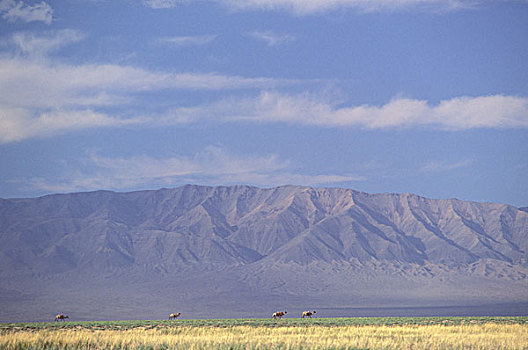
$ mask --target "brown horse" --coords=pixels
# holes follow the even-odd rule
[[[315,309],[314,311],[304,311],[302,314],[302,318],[309,317],[311,318],[313,314],[314,315],[316,313]]]
[[[59,320],[65,321],[66,318],[69,318],[69,316],[62,314],[57,314],[55,318],[55,321],[61,321]]]
[[[171,313],[169,316],[169,320],[178,318],[181,314],[180,312],[176,313]]]
[[[287,314],[287,311],[278,311],[272,314],[272,318],[276,319],[280,319],[285,315]]]

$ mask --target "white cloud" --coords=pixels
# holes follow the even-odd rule
[[[53,11],[50,5],[43,1],[32,5],[27,4],[23,1],[7,0],[0,0],[0,13],[5,20],[12,21],[20,20],[26,22],[41,21],[47,24],[51,24]]]
[[[485,2],[482,0],[214,0],[237,10],[257,9],[266,10],[285,10],[293,13],[302,15],[331,10],[339,8],[351,8],[356,10],[368,12],[379,11],[389,11],[413,8],[440,10],[450,10],[462,8],[470,8]]]
[[[50,52],[82,39],[84,35],[77,31],[67,29],[58,31],[51,31],[38,35],[28,32],[19,32],[12,35],[7,41],[26,57],[0,55],[0,143],[12,142],[35,137],[47,136],[94,127],[112,127],[145,123],[146,118],[135,116],[123,116],[122,109],[138,98],[138,93],[165,89],[206,90],[220,90],[262,88],[284,83],[273,79],[263,78],[249,78],[211,73],[179,73],[151,71],[135,67],[107,64],[94,64],[72,65],[51,62],[46,56]],[[109,106],[123,108],[113,116],[94,110]],[[2,1],[2,6],[10,5]]]
[[[473,97],[458,97],[432,104],[427,101],[404,98],[397,98],[381,106],[370,105],[346,106],[326,101],[319,96],[306,94],[289,95],[272,92],[263,92],[253,97],[232,97],[201,105],[174,108],[170,110],[142,115],[138,112],[126,112],[141,103],[142,93],[163,90],[212,90],[221,91],[251,89],[263,89],[298,82],[266,78],[250,78],[209,73],[178,73],[146,70],[141,68],[109,64],[93,64],[71,65],[51,62],[44,55],[65,45],[82,39],[82,33],[70,30],[61,30],[37,36],[27,32],[13,34],[10,40],[21,51],[28,54],[25,58],[18,57],[0,56],[0,143],[14,142],[29,138],[54,135],[87,128],[147,125],[153,127],[199,122],[274,122],[331,127],[359,127],[371,129],[425,126],[451,130],[462,130],[474,128],[528,128],[528,97],[497,95]]]
[[[9,41],[16,49],[24,54],[31,56],[42,56],[68,45],[79,41],[83,39],[84,35],[80,31],[69,29],[64,29],[57,31],[52,31],[45,33],[40,33],[38,36],[31,32],[17,32],[11,35]]]
[[[185,36],[167,37],[158,39],[157,42],[163,44],[168,44],[174,46],[200,46],[209,44],[213,42],[217,37],[217,35],[203,35],[201,36]]]
[[[154,9],[162,9],[173,8],[177,6],[181,1],[182,0],[144,0],[143,3],[145,6],[150,7]]]
[[[150,91],[162,89],[215,90],[262,88],[280,84],[280,81],[267,78],[248,78],[237,76],[222,75],[214,73],[182,73],[156,72],[134,67],[106,64],[88,64],[75,66],[63,64],[51,64],[43,60],[36,60],[9,58],[0,58],[0,104],[16,107],[25,107],[54,108],[75,105],[92,105],[112,103],[112,99],[104,96],[120,96],[133,92]]]
[[[36,116],[25,109],[19,108],[11,108],[0,105],[0,143],[5,143],[18,141],[29,138],[48,136],[77,130],[81,130],[98,127],[115,127],[145,123],[145,120],[139,117],[135,118],[117,118],[89,110],[81,110],[57,111],[42,113]]]
[[[339,128],[357,127],[369,129],[377,129],[427,127],[445,130],[464,130],[478,128],[528,128],[528,98],[498,95],[478,97],[461,97],[443,101],[436,105],[432,105],[423,100],[395,99],[382,106],[374,106],[366,105],[350,107],[336,107],[329,103],[312,98],[308,95],[290,96],[266,92],[255,98],[232,98],[201,106],[175,108],[166,112],[127,116],[117,113],[113,115],[96,112],[88,108],[61,106],[53,108],[46,112],[32,112],[33,109],[4,104],[0,104],[0,143],[13,142],[29,138],[54,135],[88,128],[103,127],[142,126],[157,127],[195,123],[232,123],[237,122],[282,123]],[[76,100],[81,106],[84,98],[87,105],[94,103],[105,103],[105,95],[90,98],[85,96]],[[430,165],[429,170],[434,170],[434,166]]]
[[[57,181],[50,181],[43,178],[33,178],[19,182],[30,187],[49,192],[62,192],[83,191],[99,189],[129,190],[140,188],[148,188],[179,185],[187,183],[195,183],[215,185],[222,184],[226,185],[243,183],[252,185],[271,186],[286,184],[313,185],[337,183],[363,180],[362,177],[346,175],[313,175],[295,174],[290,171],[290,162],[279,160],[276,155],[262,156],[253,156],[235,155],[219,147],[211,146],[191,157],[183,156],[177,156],[166,158],[155,158],[147,156],[140,156],[125,158],[118,158],[104,157],[92,152],[87,162],[95,170],[90,174],[68,171],[68,175]]]
[[[178,73],[146,70],[141,68],[111,64],[90,64],[72,65],[61,63],[54,63],[45,55],[68,44],[81,40],[84,36],[80,32],[66,29],[37,35],[27,32],[14,33],[8,40],[25,57],[4,55],[0,57],[0,143],[17,141],[28,138],[53,135],[83,128],[98,127],[110,127],[142,123],[146,118],[134,116],[123,116],[123,110],[141,101],[141,93],[160,90],[206,90],[259,89],[286,83],[288,82],[267,78],[249,78],[211,73]],[[112,116],[94,111],[104,107],[113,107],[116,114]],[[84,118],[88,121],[84,125],[80,118]]]
[[[254,98],[239,99],[233,98],[220,101],[209,105],[192,108],[182,108],[173,110],[167,114],[167,122],[173,118],[180,123],[184,121],[191,122],[211,117],[218,121],[280,122],[331,127],[361,127],[369,129],[404,128],[422,126],[435,127],[448,130],[463,130],[475,128],[528,128],[528,98],[522,97],[498,95],[474,97],[460,97],[442,101],[435,106],[423,100],[400,98],[395,99],[382,106],[365,105],[348,107],[339,107],[306,94],[294,96],[265,92]]]
[[[524,97],[520,97],[499,95],[492,96],[464,97],[454,98],[450,100],[443,101],[433,109],[438,124],[441,124],[448,128],[459,129],[498,127],[528,127],[528,98]]]
[[[256,31],[251,33],[250,32],[250,36],[259,40],[265,41],[266,42],[268,46],[275,46],[288,42],[294,41],[295,39],[296,38],[292,35],[288,34],[279,35],[272,32],[267,31],[265,32]]]

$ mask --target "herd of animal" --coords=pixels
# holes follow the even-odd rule
[[[287,314],[287,311],[277,311],[272,314],[272,318],[276,319],[280,319]],[[303,318],[307,317],[311,318],[316,312],[315,310],[313,311],[303,311],[301,317]],[[55,321],[66,321],[64,320],[70,317],[61,313],[55,316]],[[176,319],[182,314],[179,312],[177,313],[172,313],[170,314],[168,319],[171,320]]]
[[[287,311],[278,311],[272,314],[272,318],[276,319],[280,319],[287,314]],[[307,317],[311,318],[316,312],[315,310],[313,311],[303,311],[301,317],[303,318]]]

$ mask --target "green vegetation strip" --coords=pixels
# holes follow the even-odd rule
[[[321,318],[303,319],[285,318],[281,320],[267,319],[224,319],[176,320],[172,321],[160,320],[101,321],[84,321],[17,323],[0,323],[0,333],[19,331],[37,331],[45,329],[65,329],[72,330],[79,329],[102,330],[125,330],[139,328],[149,329],[175,327],[221,327],[225,328],[238,326],[261,327],[299,327],[318,326],[329,327],[352,326],[383,325],[387,326],[406,325],[447,325],[480,324],[492,323],[497,324],[528,324],[528,317],[521,317],[366,317],[344,318]]]

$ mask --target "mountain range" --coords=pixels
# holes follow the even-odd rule
[[[460,306],[516,304],[518,312],[528,314],[528,209],[501,204],[471,202],[454,199],[428,199],[412,194],[372,194],[341,188],[318,188],[287,186],[266,189],[248,186],[214,187],[187,185],[179,188],[121,193],[106,191],[50,195],[37,198],[0,200],[0,322],[50,320],[58,312],[68,313],[73,320],[166,318],[170,312],[181,311],[183,317],[266,317],[278,309],[301,310],[318,308],[318,315],[335,315],[335,310],[374,308]]]

